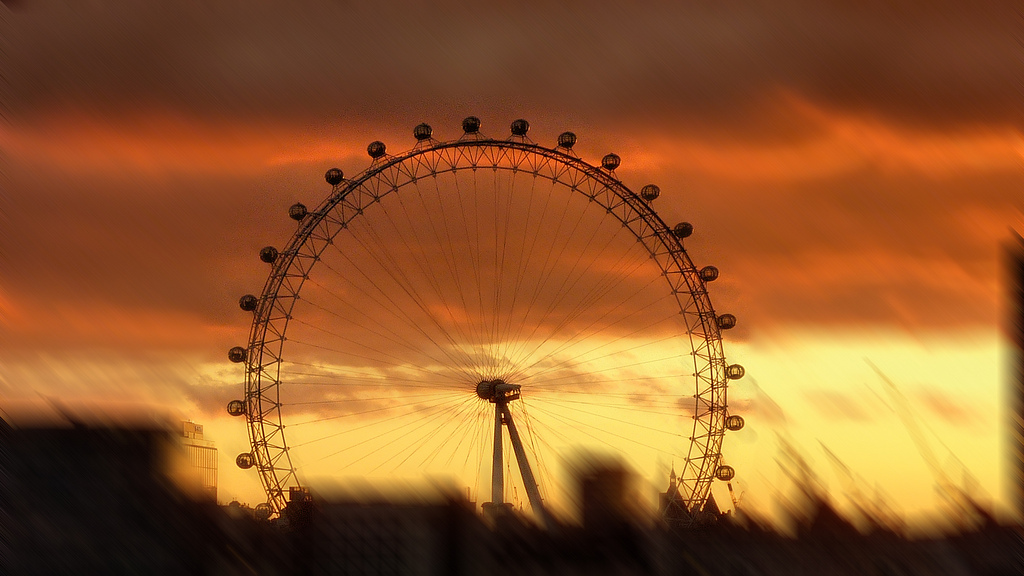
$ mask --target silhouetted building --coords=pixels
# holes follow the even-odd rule
[[[587,473],[582,475],[580,479],[581,500],[582,504],[581,515],[584,528],[591,531],[626,523],[630,518],[630,505],[627,494],[628,472],[621,467],[596,466]]]
[[[659,513],[661,518],[667,523],[671,525],[677,524],[682,522],[689,518],[682,496],[679,491],[677,476],[673,467],[670,473],[668,486],[665,492],[659,494]]]
[[[170,426],[148,425],[136,428],[117,425],[95,425],[74,422],[63,426],[16,427],[0,434],[0,517],[4,525],[4,538],[9,547],[0,554],[0,574],[136,574],[201,573],[219,548],[217,539],[211,537],[210,511],[181,492],[173,471],[175,460],[182,458],[182,448]]]
[[[261,520],[256,512],[237,503],[224,507],[194,501],[180,489],[174,470],[185,460],[178,429],[170,426],[86,426],[10,428],[0,419],[0,574],[377,574],[706,574],[710,576],[856,574],[1024,574],[1024,545],[1019,528],[990,524],[947,538],[911,540],[881,529],[862,535],[828,507],[802,520],[794,538],[751,524],[744,528],[724,517],[718,522],[672,530],[663,524],[636,522],[628,475],[622,468],[591,468],[580,479],[586,518],[597,530],[563,524],[549,532],[528,521],[504,522],[490,529],[467,501],[443,496],[429,500],[417,494],[400,503],[376,499],[322,500],[301,489],[290,490],[290,502],[278,520]]]
[[[1024,518],[1024,239],[1015,233],[1006,250],[1006,266],[1009,302],[1009,311],[1006,327],[1013,357],[1011,372],[1005,397],[1008,412],[1007,463],[1009,470],[1007,475],[1008,483],[1009,500],[1018,519]]]
[[[463,573],[485,573],[470,568],[475,554],[486,548],[484,524],[466,502],[456,501],[398,503],[379,500],[325,500],[312,498],[308,492],[292,489],[284,515],[288,522],[292,537],[293,565],[297,573],[311,574],[444,575]]]
[[[213,441],[205,440],[203,436],[203,426],[189,421],[183,421],[181,432],[182,436],[181,441],[185,448],[187,457],[192,470],[198,478],[200,495],[213,502],[217,501],[218,453]]]

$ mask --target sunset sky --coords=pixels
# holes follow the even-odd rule
[[[895,383],[948,474],[989,500],[1003,500],[1001,395],[1009,360],[1001,323],[1006,310],[1000,247],[1023,228],[1024,138],[1022,11],[1013,2],[907,3],[838,1],[585,3],[501,2],[326,3],[318,9],[283,11],[273,3],[164,6],[26,1],[0,7],[0,407],[9,414],[54,397],[71,406],[159,406],[204,425],[221,452],[220,499],[260,502],[257,475],[234,467],[234,454],[248,450],[245,425],[224,412],[226,402],[242,395],[243,369],[225,359],[229,347],[246,344],[250,317],[238,310],[238,296],[259,292],[269,270],[256,256],[265,244],[282,246],[295,229],[286,209],[296,200],[315,207],[330,191],[322,176],[333,165],[353,176],[369,165],[366,144],[382,139],[393,152],[413,147],[412,127],[426,121],[441,141],[460,137],[462,117],[480,116],[484,134],[504,138],[512,119],[527,118],[534,141],[551,146],[564,129],[578,134],[577,154],[595,165],[609,151],[623,157],[617,176],[633,189],[654,181],[663,192],[655,207],[667,222],[690,221],[696,230],[686,247],[698,267],[713,263],[723,274],[710,290],[717,311],[736,314],[740,324],[725,335],[725,355],[748,371],[730,390],[731,410],[747,418],[746,429],[726,436],[724,452],[744,501],[765,511],[792,486],[779,465],[781,441],[798,448],[842,506],[847,489],[821,446],[829,448],[858,475],[861,492],[880,492],[912,518],[940,510],[934,480],[872,363]]]

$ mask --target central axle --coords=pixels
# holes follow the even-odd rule
[[[498,403],[513,400],[519,398],[520,386],[509,384],[500,379],[480,381],[476,388],[476,392],[479,397],[492,403]]]

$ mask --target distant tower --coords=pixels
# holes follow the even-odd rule
[[[1015,232],[1006,249],[1006,268],[1009,300],[1006,326],[1013,358],[1005,397],[1008,414],[1007,455],[1008,474],[1006,475],[1009,501],[1018,520],[1024,519],[1024,240]]]
[[[659,511],[663,520],[670,525],[676,525],[687,524],[690,519],[690,515],[687,509],[683,498],[679,491],[677,476],[673,466],[670,473],[668,489],[664,492],[659,494]]]
[[[203,426],[189,421],[183,421],[181,431],[181,441],[186,450],[189,463],[199,479],[202,496],[216,503],[217,495],[217,450],[214,446],[214,442],[203,439]]]
[[[693,525],[694,523],[717,519],[722,513],[715,500],[713,494],[709,493],[704,505],[697,514],[691,513],[686,506],[686,502],[679,490],[682,484],[679,480],[673,465],[669,477],[669,484],[666,492],[659,494],[659,512],[662,519],[670,526],[676,527]]]

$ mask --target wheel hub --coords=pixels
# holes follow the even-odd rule
[[[506,383],[503,379],[483,380],[476,385],[476,393],[480,398],[493,403],[495,402],[513,400],[519,397],[520,386]]]

